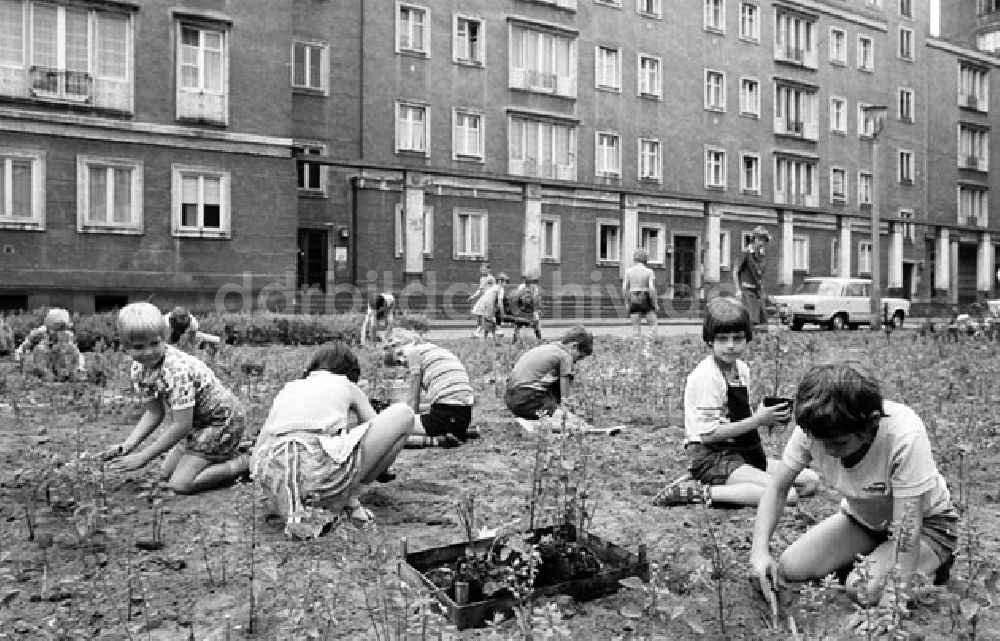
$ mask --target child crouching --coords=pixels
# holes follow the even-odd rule
[[[14,353],[15,361],[24,361],[29,371],[45,379],[66,380],[73,378],[75,372],[83,372],[85,368],[85,361],[77,346],[75,336],[71,330],[72,324],[69,312],[61,308],[51,308],[47,312],[42,325],[32,330]]]
[[[236,396],[222,384],[204,362],[167,344],[168,326],[158,309],[150,303],[134,303],[123,308],[118,315],[118,330],[122,344],[133,361],[131,372],[132,383],[145,402],[145,410],[139,422],[125,441],[105,452],[105,458],[114,459],[110,469],[130,471],[144,467],[159,455],[169,452],[162,469],[162,477],[175,492],[183,494],[195,493],[226,485],[249,471],[249,456],[237,454],[244,430],[244,409]],[[156,440],[144,449],[134,452],[170,415],[170,420]]]

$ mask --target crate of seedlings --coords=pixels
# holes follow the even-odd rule
[[[649,567],[644,546],[634,553],[587,532],[578,533],[574,524],[538,528],[530,532],[488,538],[410,553],[404,552],[400,567],[400,577],[413,587],[429,590],[439,601],[449,621],[461,629],[483,626],[497,615],[509,616],[519,604],[530,603],[536,598],[558,594],[570,595],[577,601],[586,601],[617,592],[620,579],[633,576],[648,581]]]

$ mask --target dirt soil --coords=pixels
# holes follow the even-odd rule
[[[122,440],[138,418],[121,355],[90,356],[102,382],[44,383],[24,379],[12,363],[0,363],[0,639],[374,639],[373,606],[386,595],[399,596],[399,584],[375,581],[390,575],[403,537],[410,552],[463,541],[454,503],[466,493],[474,494],[478,524],[494,529],[525,514],[536,437],[523,432],[501,406],[504,377],[527,344],[497,346],[467,340],[440,342],[464,358],[477,389],[476,423],[484,436],[455,449],[405,450],[396,463],[397,480],[373,487],[361,501],[375,513],[378,530],[343,522],[315,541],[289,542],[250,483],[194,496],[175,496],[152,487],[157,467],[128,475],[105,475],[83,456]],[[577,375],[578,405],[598,426],[625,425],[619,435],[592,437],[589,495],[595,500],[590,531],[632,551],[645,544],[654,567],[652,583],[588,602],[557,601],[557,623],[579,639],[792,639],[787,617],[776,630],[747,577],[753,510],[707,509],[701,506],[653,507],[654,491],[686,470],[680,397],[685,375],[707,352],[699,340],[684,338],[645,342],[603,338]],[[902,625],[916,639],[1000,639],[1000,623],[988,604],[996,595],[985,587],[998,565],[998,459],[996,399],[1000,397],[1000,360],[996,343],[950,342],[905,330],[890,337],[863,332],[771,336],[756,340],[749,358],[756,379],[753,395],[790,393],[803,366],[832,354],[857,358],[879,373],[887,397],[911,404],[925,420],[940,466],[963,513],[961,553],[947,590],[930,595]],[[248,403],[257,429],[280,385],[297,374],[311,348],[228,348],[210,362]],[[800,639],[856,638],[845,625],[855,611],[841,591],[813,586],[809,598],[786,594]],[[775,550],[836,509],[837,497],[826,489],[785,513],[775,541]],[[434,623],[432,638],[520,638],[517,622],[509,620],[494,627],[456,633]],[[368,352],[364,375],[375,388],[388,374],[373,367],[377,354]],[[766,437],[769,454],[778,455],[787,432]],[[253,571],[255,630],[249,633]],[[162,548],[152,539],[159,511]],[[247,374],[255,362],[265,366],[261,376]],[[423,638],[417,633],[389,638]]]

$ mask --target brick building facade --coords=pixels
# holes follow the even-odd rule
[[[564,298],[567,313],[608,306],[636,246],[647,248],[664,300],[680,309],[729,282],[749,229],[762,224],[772,232],[766,287],[771,292],[790,292],[804,276],[871,273],[871,199],[878,198],[882,286],[918,301],[952,303],[996,295],[1000,236],[988,206],[997,171],[990,171],[991,92],[998,61],[980,32],[991,23],[992,7],[949,12],[933,36],[928,4],[906,0],[701,0],[672,4],[657,0],[401,0],[386,2],[299,0],[240,3],[239,11],[221,0],[165,2],[0,0],[3,17],[21,15],[22,31],[0,32],[0,158],[7,159],[6,185],[14,185],[12,167],[31,167],[32,216],[25,220],[23,186],[17,212],[0,208],[0,304],[64,304],[81,311],[151,295],[159,302],[258,308],[260,290],[275,295],[270,304],[319,311],[359,304],[365,290],[391,289],[412,306],[462,314],[482,260],[514,276],[538,268],[547,293]],[[87,15],[90,53],[84,73],[71,58],[68,36],[79,13]],[[862,106],[886,105],[877,135]],[[130,177],[128,208],[119,206],[121,187]],[[32,43],[53,41],[55,57]],[[53,9],[55,36],[45,30]]]

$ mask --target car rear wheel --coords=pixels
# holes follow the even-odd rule
[[[798,319],[793,318],[790,324],[790,329],[793,331],[799,331],[803,329],[804,322]]]
[[[905,313],[901,310],[897,310],[891,319],[891,323],[893,328],[898,329],[902,327],[905,317]]]
[[[830,328],[835,331],[841,331],[849,327],[848,316],[843,313],[838,313],[833,316],[830,321]]]

